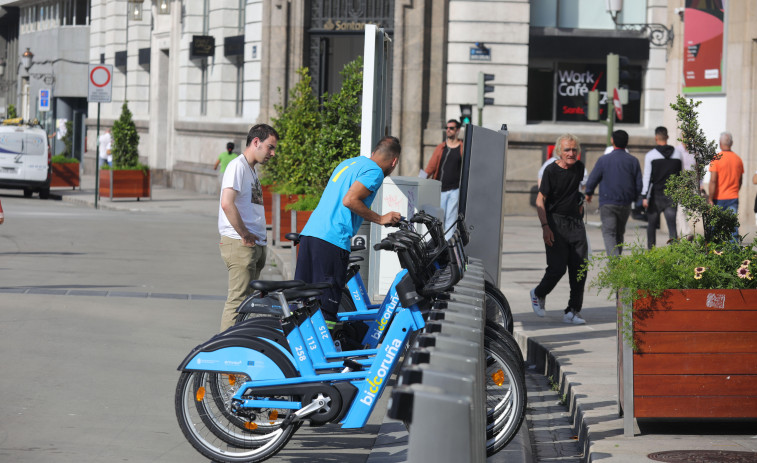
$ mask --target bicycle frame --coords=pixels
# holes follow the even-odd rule
[[[189,370],[210,371],[232,374],[247,374],[251,379],[242,384],[232,398],[243,408],[283,408],[297,410],[302,408],[303,404],[298,401],[285,401],[262,398],[256,399],[245,399],[244,395],[253,394],[255,388],[273,386],[282,387],[315,383],[350,382],[357,388],[358,392],[351,402],[346,415],[342,422],[342,428],[359,428],[364,426],[386,386],[387,380],[396,369],[410,337],[413,333],[423,328],[425,324],[419,308],[415,304],[409,308],[402,307],[397,311],[387,332],[378,354],[374,356],[369,370],[333,373],[317,374],[310,363],[306,350],[301,346],[305,343],[297,329],[293,329],[290,333],[296,333],[291,337],[296,343],[299,336],[300,347],[291,347],[296,353],[294,360],[300,367],[301,376],[287,378],[264,353],[242,347],[230,347],[211,352],[199,352],[185,368]],[[279,345],[270,344],[285,352]]]

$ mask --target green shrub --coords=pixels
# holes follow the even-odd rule
[[[340,91],[334,94],[325,94],[320,107],[311,87],[312,81],[307,68],[301,68],[297,72],[301,80],[290,90],[288,106],[275,105],[278,117],[271,119],[280,137],[275,156],[265,165],[262,184],[275,184],[275,191],[279,193],[304,195],[301,199],[286,208],[297,210],[311,210],[315,208],[334,168],[342,161],[360,155],[360,134],[362,82],[362,57],[347,64],[341,72],[343,82]]]
[[[69,163],[80,163],[78,162],[80,161],[75,158],[67,156],[62,153],[51,157],[51,162],[54,163],[58,163],[62,164]]]
[[[61,141],[63,142],[64,146],[64,150],[60,154],[67,158],[71,157],[73,153],[72,146],[73,121],[69,120],[65,122],[66,134],[61,137]]]
[[[275,192],[286,194],[303,194],[308,180],[308,169],[310,164],[315,162],[314,149],[320,129],[320,116],[318,110],[318,102],[311,89],[311,78],[307,68],[301,68],[297,72],[300,78],[299,82],[289,91],[289,106],[274,105],[279,117],[272,119],[273,125],[280,137],[277,147],[275,156],[268,161],[263,172],[264,183],[275,185]]]
[[[139,162],[138,148],[139,140],[139,136],[132,118],[132,114],[127,105],[128,102],[124,102],[122,106],[122,111],[119,119],[114,122],[112,129],[112,137],[111,152],[113,159],[113,168],[116,170],[122,169],[126,170],[133,169],[146,169]]]

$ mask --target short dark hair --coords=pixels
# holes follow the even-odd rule
[[[226,146],[228,152],[234,149],[235,145],[233,142],[228,142]]]
[[[628,145],[628,141],[629,137],[627,132],[623,130],[617,130],[612,133],[612,140],[615,147],[621,149],[625,149]]]
[[[665,126],[657,126],[655,130],[655,136],[657,137],[664,138],[666,141],[668,138],[668,132]]]
[[[461,127],[461,123],[457,120],[455,119],[451,119],[447,121],[448,125],[450,123],[454,123],[458,129]]]
[[[379,140],[374,149],[373,152],[380,155],[386,159],[391,159],[398,158],[401,153],[401,147],[399,139],[393,136],[386,136]]]
[[[280,138],[278,132],[274,128],[269,125],[265,124],[256,124],[251,127],[248,133],[246,142],[246,146],[250,146],[251,143],[254,138],[258,138],[259,140],[263,141],[270,137],[270,136],[274,136],[277,140]]]

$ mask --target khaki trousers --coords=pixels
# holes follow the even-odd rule
[[[249,285],[251,281],[257,279],[266,262],[267,250],[266,246],[247,247],[242,244],[242,240],[221,236],[220,247],[221,256],[228,269],[228,292],[221,319],[220,331],[224,331],[235,323],[236,309],[252,291]]]

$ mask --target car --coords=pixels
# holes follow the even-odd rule
[[[47,199],[50,193],[51,171],[51,153],[46,132],[38,125],[24,123],[19,120],[6,120],[0,127],[0,188],[15,189],[22,189],[25,198],[31,197],[36,191],[41,199]]]

